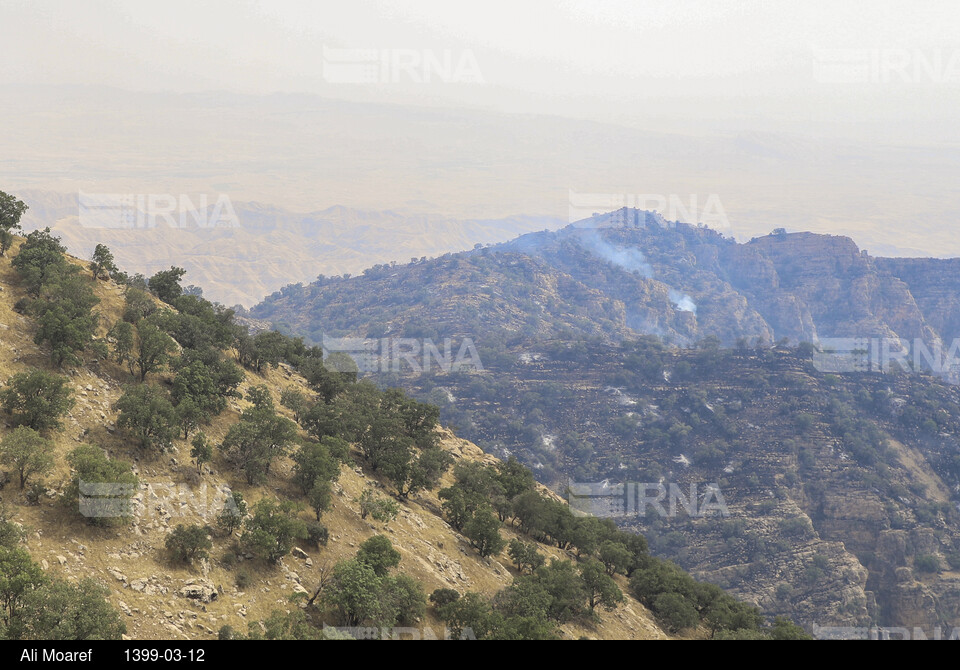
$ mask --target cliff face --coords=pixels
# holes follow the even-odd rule
[[[948,341],[960,335],[960,259],[892,258],[877,258],[876,263],[877,268],[899,279],[908,286],[909,290],[921,311],[927,324]]]

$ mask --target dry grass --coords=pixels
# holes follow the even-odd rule
[[[331,510],[322,517],[330,533],[330,543],[322,550],[301,545],[313,564],[288,556],[276,567],[253,560],[237,560],[236,538],[214,535],[214,548],[206,565],[187,568],[173,565],[165,558],[164,538],[179,523],[213,523],[197,505],[187,505],[166,523],[150,504],[137,523],[107,528],[88,526],[71,511],[48,497],[38,506],[30,506],[12,483],[2,493],[13,518],[29,528],[28,550],[49,572],[73,580],[86,576],[97,578],[110,587],[112,603],[130,614],[124,617],[131,639],[212,639],[223,624],[245,632],[248,622],[266,618],[274,609],[291,610],[296,579],[312,593],[324,570],[353,555],[361,542],[378,533],[386,534],[402,554],[400,569],[420,581],[427,593],[441,587],[477,591],[490,596],[510,583],[516,573],[505,554],[483,560],[441,517],[435,492],[400,501],[400,515],[389,525],[361,519],[355,500],[365,487],[383,485],[358,466],[344,466]],[[217,453],[202,477],[190,463],[188,442],[178,439],[172,452],[150,459],[141,458],[133,445],[113,430],[116,414],[112,408],[131,376],[116,364],[92,364],[69,373],[77,403],[65,422],[65,430],[55,436],[57,469],[45,480],[57,490],[70,477],[65,455],[81,442],[98,444],[112,456],[132,462],[142,482],[161,495],[172,484],[192,493],[196,500],[213,500],[212,491],[221,486],[241,491],[250,504],[263,497],[298,497],[290,478],[293,464],[285,458],[275,466],[265,487],[250,487]],[[32,342],[34,328],[29,319],[13,312],[13,304],[24,295],[9,262],[16,249],[0,262],[0,380],[33,366],[49,368],[48,356]],[[603,612],[598,625],[569,624],[562,627],[564,638],[666,639],[643,605],[631,598],[615,612]],[[123,305],[122,289],[111,282],[99,281],[94,288],[101,301],[101,334],[120,317]],[[280,390],[291,385],[305,385],[301,378],[283,366],[260,376],[248,372],[241,390],[264,383],[279,401]],[[223,596],[205,605],[175,595],[187,580],[205,578],[223,590]],[[442,444],[458,459],[495,461],[477,447],[446,432]],[[244,401],[232,401],[225,412],[203,430],[218,443],[246,405]],[[139,578],[166,592],[147,595],[128,586]],[[540,546],[546,555],[571,559],[572,555],[552,547]],[[244,571],[251,580],[242,593],[235,586],[237,575]],[[425,625],[442,636],[442,624],[429,615]],[[169,376],[153,375],[149,383],[168,384]],[[516,534],[512,529],[504,530],[508,540]],[[310,518],[311,510],[304,509],[303,518]],[[123,573],[124,582],[110,572]],[[9,429],[0,426],[0,437]]]

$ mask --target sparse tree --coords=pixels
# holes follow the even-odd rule
[[[387,523],[395,518],[399,511],[399,507],[396,502],[384,496],[380,496],[371,488],[367,488],[362,492],[360,497],[354,501],[359,504],[360,508],[361,519],[366,519],[368,515],[376,520]]]
[[[306,395],[296,388],[291,387],[286,389],[282,392],[280,401],[282,406],[292,411],[294,416],[294,421],[300,423],[300,418],[304,413],[308,406],[308,400]]]
[[[0,441],[0,463],[13,466],[19,475],[20,489],[24,489],[29,478],[34,475],[43,475],[50,471],[54,465],[53,450],[53,444],[31,428],[24,426],[19,426]]]
[[[166,303],[171,304],[182,295],[183,291],[180,282],[186,272],[183,268],[172,266],[169,270],[161,271],[152,276],[148,281],[149,290],[161,300]]]
[[[398,566],[402,555],[393,546],[389,538],[383,535],[375,535],[361,544],[356,555],[356,560],[369,565],[378,576],[385,576],[390,569]]]
[[[166,539],[165,546],[174,562],[189,564],[198,559],[202,560],[208,557],[208,552],[212,547],[212,543],[208,536],[208,529],[198,525],[188,525],[179,524]]]
[[[4,410],[11,415],[15,424],[26,426],[38,431],[58,430],[61,426],[61,419],[73,406],[75,401],[64,377],[37,369],[28,372],[18,373],[9,379],[0,394],[0,401]]]
[[[213,444],[209,441],[204,433],[200,432],[194,438],[192,442],[191,456],[196,464],[198,473],[202,473],[202,466],[212,459],[213,451]]]
[[[120,414],[116,425],[138,439],[141,448],[145,450],[162,450],[170,447],[176,433],[177,417],[176,412],[166,393],[159,388],[146,384],[140,384],[129,387],[115,405]]]
[[[253,516],[244,523],[245,528],[240,544],[248,551],[271,563],[275,563],[290,552],[296,540],[306,538],[307,532],[305,523],[296,517],[297,506],[289,502],[277,503],[266,499],[262,499],[253,506]]]
[[[10,247],[13,241],[13,231],[20,230],[20,223],[22,216],[28,208],[26,204],[9,194],[0,191],[0,257],[4,256],[6,252]]]
[[[141,382],[145,381],[147,374],[161,370],[169,359],[170,353],[176,350],[176,343],[168,334],[162,331],[155,325],[141,321],[137,326],[138,344],[136,351],[136,362],[139,369]]]
[[[90,268],[93,274],[94,279],[100,279],[103,274],[107,278],[118,270],[115,264],[113,253],[105,244],[97,244],[93,253]]]
[[[227,534],[231,534],[241,527],[248,511],[247,505],[241,493],[239,492],[233,492],[230,498],[227,499],[226,503],[217,518],[217,524],[220,529]]]
[[[131,375],[134,375],[134,366],[133,351],[135,342],[133,325],[125,321],[119,321],[113,325],[106,336],[113,341],[115,360],[119,365],[126,365]]]
[[[314,509],[317,521],[320,521],[322,513],[330,508],[332,501],[332,487],[330,481],[318,477],[308,494],[308,499],[311,506]]]
[[[463,533],[470,541],[471,546],[476,548],[481,557],[485,557],[498,554],[505,547],[506,543],[500,534],[501,524],[489,505],[483,505],[477,509],[463,528]]]

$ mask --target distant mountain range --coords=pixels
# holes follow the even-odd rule
[[[235,217],[233,226],[204,227],[197,224],[192,214],[184,216],[185,227],[170,228],[162,217],[141,217],[142,221],[156,227],[142,228],[89,227],[79,215],[79,195],[26,190],[18,194],[30,207],[22,222],[27,231],[50,225],[72,253],[89,256],[97,243],[107,244],[114,252],[121,268],[150,275],[174,264],[186,268],[189,282],[203,287],[206,297],[230,306],[240,304],[249,307],[285,284],[312,280],[321,272],[339,274],[357,273],[377,262],[402,261],[472,248],[476,243],[506,241],[521,232],[558,227],[562,222],[548,217],[519,216],[510,218],[465,220],[410,211],[373,212],[340,207],[305,214],[256,203],[233,202],[229,205]],[[212,216],[200,215],[201,221],[212,221],[216,204],[212,198],[206,208]]]

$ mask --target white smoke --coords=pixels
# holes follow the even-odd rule
[[[690,312],[696,314],[697,306],[693,299],[689,295],[683,294],[671,288],[669,292],[669,297],[678,311]]]
[[[630,272],[636,272],[645,278],[652,278],[653,274],[652,268],[646,260],[644,255],[640,250],[633,247],[624,247],[611,244],[602,238],[601,234],[595,230],[590,230],[578,237],[582,246],[595,255],[613,264]]]

